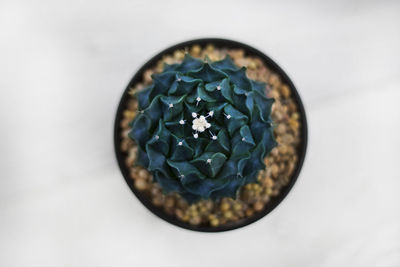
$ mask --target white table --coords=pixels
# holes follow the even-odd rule
[[[292,266],[361,266],[400,266],[400,155],[400,2],[392,1],[294,1],[283,3],[268,3],[260,1],[93,1],[5,1],[0,2],[0,221],[0,266]],[[280,206],[260,221],[244,228],[225,233],[209,234],[193,232],[175,227],[154,216],[133,196],[122,177],[115,160],[113,148],[113,120],[121,93],[136,70],[154,54],[175,43],[199,37],[224,37],[248,43],[265,52],[283,67],[298,87],[305,104],[309,122],[309,145],[306,161],[296,186]]]

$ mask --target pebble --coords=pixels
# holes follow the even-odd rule
[[[131,158],[127,157],[125,160],[125,164],[127,167],[131,167],[134,163],[135,161]]]
[[[225,211],[229,209],[230,207],[230,206],[227,202],[223,202],[222,204],[221,202],[221,207],[220,207],[222,211]]]
[[[282,154],[282,155],[287,153],[288,151],[288,146],[283,144],[281,145],[279,145],[278,148],[279,153]]]
[[[144,76],[143,78],[145,83],[148,84],[152,82],[152,80],[151,76],[154,72],[151,70],[147,70],[144,72]]]
[[[267,194],[263,194],[261,198],[261,200],[265,203],[266,203],[270,200],[270,196]]]
[[[281,86],[280,87],[280,91],[283,97],[288,98],[290,97],[291,92],[289,87],[285,84]]]
[[[175,204],[175,201],[173,197],[170,196],[166,198],[165,203],[165,207],[169,208],[173,208]]]
[[[275,130],[276,133],[278,134],[282,134],[286,133],[287,129],[286,125],[283,123],[279,123]]]
[[[164,202],[163,196],[161,195],[157,195],[152,199],[152,203],[156,206],[162,206]]]
[[[254,60],[250,60],[248,64],[248,68],[252,70],[253,70],[257,68],[257,65],[255,61]]]
[[[246,209],[245,213],[247,217],[249,217],[253,215],[254,214],[254,210],[250,208],[249,208],[247,209]]]
[[[274,74],[270,75],[268,82],[270,84],[275,87],[278,87],[280,84],[280,80],[278,75]]]
[[[125,110],[123,113],[123,115],[124,117],[129,119],[131,120],[135,117],[136,113],[135,111]]]
[[[292,143],[293,141],[294,143],[294,137],[290,134],[284,134],[283,136],[282,134],[281,140],[283,144],[287,144],[288,145]]]
[[[149,174],[148,171],[144,170],[146,169],[142,169],[138,172],[138,176],[143,179],[144,179],[148,178]]]
[[[196,57],[197,55],[198,57],[201,51],[201,47],[198,45],[193,45],[190,51],[191,55]]]
[[[275,177],[277,177],[279,173],[279,168],[277,164],[273,164],[270,166],[271,174]]]
[[[129,149],[131,143],[128,138],[126,138],[122,140],[120,148],[122,152],[127,152]]]
[[[233,215],[233,213],[229,210],[228,210],[223,213],[225,218],[227,219],[231,219]]]
[[[141,178],[137,178],[139,179],[135,179],[135,188],[136,188],[141,191],[146,189],[147,188],[147,184],[145,180]]]
[[[178,60],[182,60],[184,57],[185,53],[180,50],[176,50],[173,55],[174,59]]]
[[[257,202],[256,201],[254,205],[254,209],[255,211],[259,211],[263,210],[264,206],[264,203],[260,202],[262,201],[258,201]]]
[[[293,131],[297,131],[299,128],[300,124],[298,120],[292,118],[288,120],[290,121],[288,122],[290,126]]]
[[[210,222],[211,226],[216,227],[219,225],[219,220],[216,218],[214,218],[210,220]]]
[[[235,202],[233,206],[234,210],[236,211],[240,211],[242,209],[242,205],[238,202]]]
[[[124,118],[122,121],[121,119],[120,126],[122,129],[126,129],[128,128],[131,121],[132,120],[128,118]]]
[[[161,189],[157,186],[152,186],[151,189],[151,195],[155,196],[156,195],[161,194]]]
[[[183,219],[184,215],[183,211],[180,209],[175,209],[175,214],[177,218],[182,219]]]
[[[197,216],[195,217],[193,217],[189,219],[189,223],[193,225],[197,225],[201,223],[201,218]]]
[[[213,44],[209,44],[207,45],[205,51],[206,49],[207,53],[212,53],[215,49],[215,48]]]
[[[264,181],[265,181],[265,183],[266,187],[271,188],[273,187],[274,183],[274,182],[270,177],[266,177]]]

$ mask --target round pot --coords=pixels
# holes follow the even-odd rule
[[[188,41],[177,44],[162,51],[152,58],[139,69],[133,77],[126,88],[121,98],[117,111],[114,128],[114,144],[117,160],[122,174],[131,190],[140,201],[153,213],[164,220],[174,225],[191,230],[205,232],[218,232],[236,229],[252,223],[267,215],[285,198],[295,183],[302,167],[306,152],[307,142],[307,124],[305,111],[300,97],[293,83],[282,69],[271,59],[263,53],[254,48],[242,43],[225,39],[207,38]],[[134,181],[130,178],[129,169],[124,162],[126,155],[120,150],[121,134],[120,123],[123,111],[129,98],[128,91],[133,85],[141,81],[145,70],[155,66],[157,62],[161,59],[163,55],[172,53],[176,50],[191,46],[197,44],[203,47],[209,44],[213,44],[216,48],[243,49],[247,55],[260,58],[269,69],[279,75],[282,81],[289,86],[294,99],[297,105],[301,123],[301,143],[299,144],[297,153],[298,157],[297,164],[288,184],[281,189],[279,194],[271,199],[262,211],[255,213],[251,217],[235,222],[215,227],[199,225],[192,225],[176,218],[175,216],[166,214],[162,208],[156,206],[142,193],[135,188]]]

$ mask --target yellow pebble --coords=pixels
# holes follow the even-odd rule
[[[216,218],[215,218],[211,220],[210,221],[211,226],[215,227],[219,225],[219,220]]]
[[[148,172],[146,170],[142,169],[138,172],[138,176],[143,179],[144,179],[148,177]]]
[[[254,204],[254,208],[256,211],[260,211],[264,208],[264,204],[262,202],[258,201]]]
[[[279,168],[277,164],[272,164],[270,168],[271,170],[272,175],[275,177],[277,177],[279,172]]]
[[[254,211],[253,209],[248,209],[244,212],[247,214],[245,215],[249,217],[253,215]]]
[[[229,205],[227,202],[223,202],[221,205],[221,210],[224,211],[228,210],[230,206]]]
[[[173,55],[175,59],[180,60],[184,58],[184,52],[180,51],[182,50],[177,50],[173,53],[175,54]]]
[[[137,112],[133,111],[126,110],[123,112],[123,116],[126,118],[127,118],[131,119],[135,117],[136,113]]]
[[[201,47],[198,45],[193,45],[191,49],[191,53],[193,56],[197,56],[199,55],[201,51]]]
[[[197,216],[193,216],[195,217],[190,218],[189,223],[195,225],[197,225],[201,223],[201,218]]]
[[[294,130],[297,130],[299,128],[299,124],[300,125],[298,120],[291,118],[290,120],[289,118],[289,123],[290,127]]]
[[[286,154],[288,151],[288,146],[281,144],[283,145],[278,146],[279,153],[282,154]]]
[[[210,52],[214,51],[215,47],[213,46],[215,45],[209,44],[206,46],[206,50],[209,52]]]
[[[242,209],[242,205],[240,203],[236,202],[233,207],[234,209],[234,210],[238,211]]]
[[[139,190],[145,190],[147,188],[147,184],[145,180],[140,178],[138,179],[136,179],[135,182],[135,187]]]
[[[210,214],[209,213],[208,218],[210,221],[216,218],[216,215],[214,214]]]
[[[233,218],[232,217],[233,215],[231,211],[227,210],[229,211],[225,211],[224,213],[224,217],[227,219]]]
[[[290,97],[291,92],[289,88],[286,84],[285,84],[281,86],[280,89],[281,92],[284,97],[286,98]]]
[[[248,68],[251,69],[256,69],[257,66],[256,63],[252,60],[251,59],[248,65]]]

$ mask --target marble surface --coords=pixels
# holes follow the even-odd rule
[[[344,266],[400,266],[400,176],[399,172],[400,90],[400,1],[394,1],[236,1],[93,1],[20,1],[2,0],[0,4],[0,124],[0,266],[321,266],[325,267]],[[225,233],[211,234],[191,232],[168,224],[153,215],[135,199],[123,180],[114,157],[112,138],[114,117],[120,96],[134,72],[155,53],[177,42],[200,37],[225,37],[248,43],[269,55],[284,68],[297,86],[304,101],[309,121],[309,147],[304,167],[296,185],[284,202],[267,217],[245,228]]]

